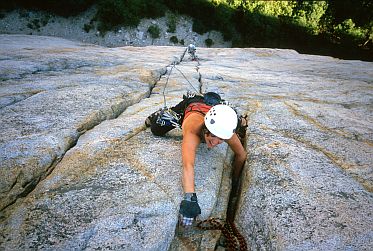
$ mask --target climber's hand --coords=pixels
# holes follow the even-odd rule
[[[201,212],[200,206],[199,206],[196,194],[194,193],[185,193],[184,198],[181,203],[179,212],[181,216],[181,225],[186,226],[192,225],[195,219]]]

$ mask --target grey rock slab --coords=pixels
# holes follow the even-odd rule
[[[144,106],[149,100],[145,98],[145,104],[141,103],[133,106],[116,119],[107,121],[88,132],[78,141],[77,146],[68,151],[50,175],[40,183],[36,188],[22,203],[16,204],[2,224],[4,237],[2,241],[4,249],[91,249],[100,248],[134,250],[167,250],[173,237],[178,217],[178,208],[182,195],[181,182],[181,160],[180,156],[181,138],[180,132],[175,131],[164,137],[155,137],[139,123],[145,121],[147,109],[153,108]],[[226,146],[223,145],[213,150],[209,151],[202,145],[197,157],[196,174],[196,187],[202,211],[202,217],[206,218],[210,215],[217,198],[225,157]],[[140,128],[138,133],[133,135],[124,133],[129,128]],[[101,139],[97,137],[88,134],[101,135]],[[111,132],[106,131],[109,127]]]
[[[252,114],[249,128],[248,143],[249,159],[246,165],[244,189],[238,216],[236,221],[250,245],[251,249],[310,250],[343,250],[347,249],[358,250],[369,250],[372,245],[372,221],[373,197],[371,192],[372,184],[372,147],[368,144],[345,136],[336,129],[319,124],[305,116],[300,116],[289,111],[284,103],[264,102],[258,113]],[[338,114],[338,110],[332,111]]]
[[[181,133],[176,131],[163,138],[155,137],[144,126],[145,117],[163,106],[163,96],[158,93],[147,98],[138,96],[136,100],[141,100],[138,104],[126,105],[118,117],[96,123],[86,129],[84,134],[80,135],[74,147],[69,150],[65,148],[63,159],[54,168],[51,174],[43,179],[23,201],[18,201],[3,212],[2,228],[3,232],[2,247],[6,249],[51,249],[55,250],[108,248],[113,249],[138,250],[166,250],[171,242],[177,221],[179,204],[182,196],[181,183],[181,160],[180,155]],[[216,202],[225,158],[226,145],[209,151],[202,146],[197,157],[196,176],[197,191],[203,212],[201,217],[207,218],[211,213]],[[167,96],[168,105],[174,105],[180,101],[184,92],[177,83],[167,88],[175,96]],[[41,93],[70,90],[74,87],[56,88],[51,85],[43,85],[36,81],[35,82],[48,89]],[[100,97],[89,89],[93,83],[77,87],[92,94],[92,99],[99,103]],[[124,93],[121,98],[136,98],[133,93]],[[56,84],[61,85],[62,77],[54,75]],[[22,105],[23,101],[3,108],[8,109]],[[110,69],[96,69],[106,75],[110,74]],[[140,69],[133,68],[134,75],[143,71],[142,65]],[[107,88],[118,88],[118,83],[111,83]],[[94,82],[94,78],[90,77],[88,82]],[[69,108],[74,103],[67,103]],[[136,82],[133,87],[140,86]],[[53,116],[55,121],[59,116]]]
[[[372,186],[373,182],[372,115],[373,94],[372,89],[372,63],[357,61],[344,61],[331,58],[307,55],[301,55],[289,50],[255,49],[198,49],[199,60],[198,71],[201,77],[202,91],[217,91],[224,98],[230,101],[240,112],[249,114],[250,124],[248,131],[248,162],[245,169],[244,187],[236,221],[252,249],[308,250],[313,249],[360,249],[367,250],[372,247]],[[192,68],[196,66],[191,62],[185,62],[182,67],[190,66],[188,77],[194,80]],[[176,79],[180,82],[185,82],[182,76],[172,74],[170,79]]]
[[[171,50],[170,54],[165,53],[144,64],[138,62],[145,61],[146,55],[138,49],[134,48],[132,54],[122,49],[110,49],[49,37],[0,35],[1,47],[1,54],[8,59],[2,62],[0,72],[3,81],[0,87],[0,103],[3,107],[0,111],[1,122],[0,142],[1,176],[5,177],[0,184],[0,209],[14,202],[18,198],[24,196],[33,189],[39,180],[46,176],[67,150],[74,145],[79,136],[89,129],[105,120],[115,118],[127,107],[150,95],[150,91],[154,84],[164,72],[164,68],[173,57],[176,50]],[[32,64],[37,64],[37,71],[28,68]],[[17,75],[10,77],[9,72]]]
[[[1,174],[7,181],[3,191],[13,186],[19,190],[11,196],[26,196],[25,200],[19,200],[2,212],[1,225],[2,232],[1,247],[5,249],[90,249],[97,248],[161,250],[169,249],[172,242],[182,193],[180,144],[182,139],[180,131],[176,130],[161,138],[153,136],[143,123],[146,116],[163,106],[163,91],[166,95],[167,107],[176,104],[187,90],[194,91],[189,82],[203,91],[216,91],[233,104],[239,112],[249,115],[247,142],[248,159],[243,172],[243,188],[235,222],[252,249],[305,250],[369,250],[372,246],[372,165],[372,98],[373,62],[340,60],[321,56],[303,55],[291,50],[265,49],[213,49],[197,48],[198,61],[191,61],[188,55],[171,72],[171,63],[180,60],[184,51],[182,47],[105,48],[61,41],[57,48],[45,41],[47,49],[20,49],[23,42],[37,43],[38,37],[20,36],[16,47],[9,42],[2,58],[4,62],[29,60],[36,67],[19,66],[15,63],[9,64],[9,71],[1,69],[2,80],[1,91],[1,125],[6,129],[1,135],[2,165],[7,162],[7,171]],[[196,188],[202,210],[202,219],[215,214],[220,208],[219,188],[229,192],[229,187],[220,188],[224,165],[230,165],[226,144],[209,151],[201,144],[196,161]],[[53,168],[38,168],[25,171],[22,166],[47,166],[54,162]],[[46,65],[33,59],[34,51],[43,54],[40,58]],[[184,247],[181,243],[175,243],[175,249]],[[3,34],[0,39],[14,39]],[[54,106],[48,107],[45,101],[51,102]],[[204,242],[212,240],[205,235]]]
[[[147,250],[166,250],[168,241],[172,238],[173,229],[176,222],[176,217],[171,218],[170,215],[176,215],[176,207],[156,184],[145,181],[150,177],[143,176],[140,170],[135,170],[123,163],[117,163],[113,160],[110,164],[110,168],[96,167],[96,173],[92,176],[85,172],[85,179],[81,180],[82,183],[67,179],[59,186],[55,186],[41,193],[30,196],[24,201],[23,206],[16,208],[3,229],[6,239],[2,239],[2,248],[9,250],[32,249],[63,250],[70,249],[91,249],[102,248],[136,250],[141,247]],[[76,175],[82,177],[81,173]],[[99,180],[94,179],[96,175]]]
[[[128,106],[146,96],[149,91],[149,85],[145,84],[134,89],[124,87],[116,88],[101,86],[91,86],[87,88],[71,88],[57,91],[40,93],[14,105],[3,108],[0,112],[2,118],[1,123],[3,129],[1,133],[1,171],[2,177],[10,177],[1,183],[2,198],[1,203],[2,208],[13,201],[25,191],[21,188],[43,176],[57,158],[61,157],[67,149],[71,147],[79,135],[104,120],[113,118]]]
[[[257,49],[234,49],[228,50],[214,49],[198,50],[201,64],[199,68],[202,78],[202,89],[208,91],[217,91],[241,112],[249,115],[249,124],[247,140],[248,161],[244,170],[244,183],[242,196],[236,219],[236,224],[244,235],[252,250],[270,249],[289,250],[369,250],[372,246],[372,209],[373,159],[372,138],[373,64],[368,62],[354,61],[346,61],[325,57],[298,54],[289,50]]]

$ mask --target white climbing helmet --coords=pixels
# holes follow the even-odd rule
[[[218,137],[222,139],[230,139],[234,133],[235,128],[236,130],[238,120],[236,112],[230,107],[226,105],[220,104],[215,106],[214,106],[206,113],[205,118],[205,124],[208,130],[213,134]]]

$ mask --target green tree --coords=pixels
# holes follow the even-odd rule
[[[306,28],[309,32],[316,35],[320,33],[322,24],[321,26],[322,19],[324,16],[328,7],[328,5],[326,1],[301,1],[303,2],[299,2],[297,8],[296,6],[295,12],[293,16],[294,17],[294,21],[296,24]]]
[[[341,23],[335,26],[335,30],[338,35],[342,36],[343,40],[347,41],[348,42],[353,42],[362,43],[367,36],[368,32],[368,31],[360,27],[356,26],[352,19],[346,19]],[[369,37],[373,36],[370,33]]]
[[[147,30],[150,35],[151,35],[152,39],[156,39],[160,37],[160,31],[161,33],[159,26],[157,25],[152,25],[148,27],[148,30]]]

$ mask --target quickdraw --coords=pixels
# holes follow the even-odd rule
[[[235,225],[234,222],[228,220],[226,221],[222,219],[216,218],[209,218],[209,219],[201,221],[196,224],[196,227],[202,230],[221,230],[222,233],[226,239],[227,248],[228,250],[243,251],[247,251],[247,245],[246,241],[239,231],[238,230]]]

